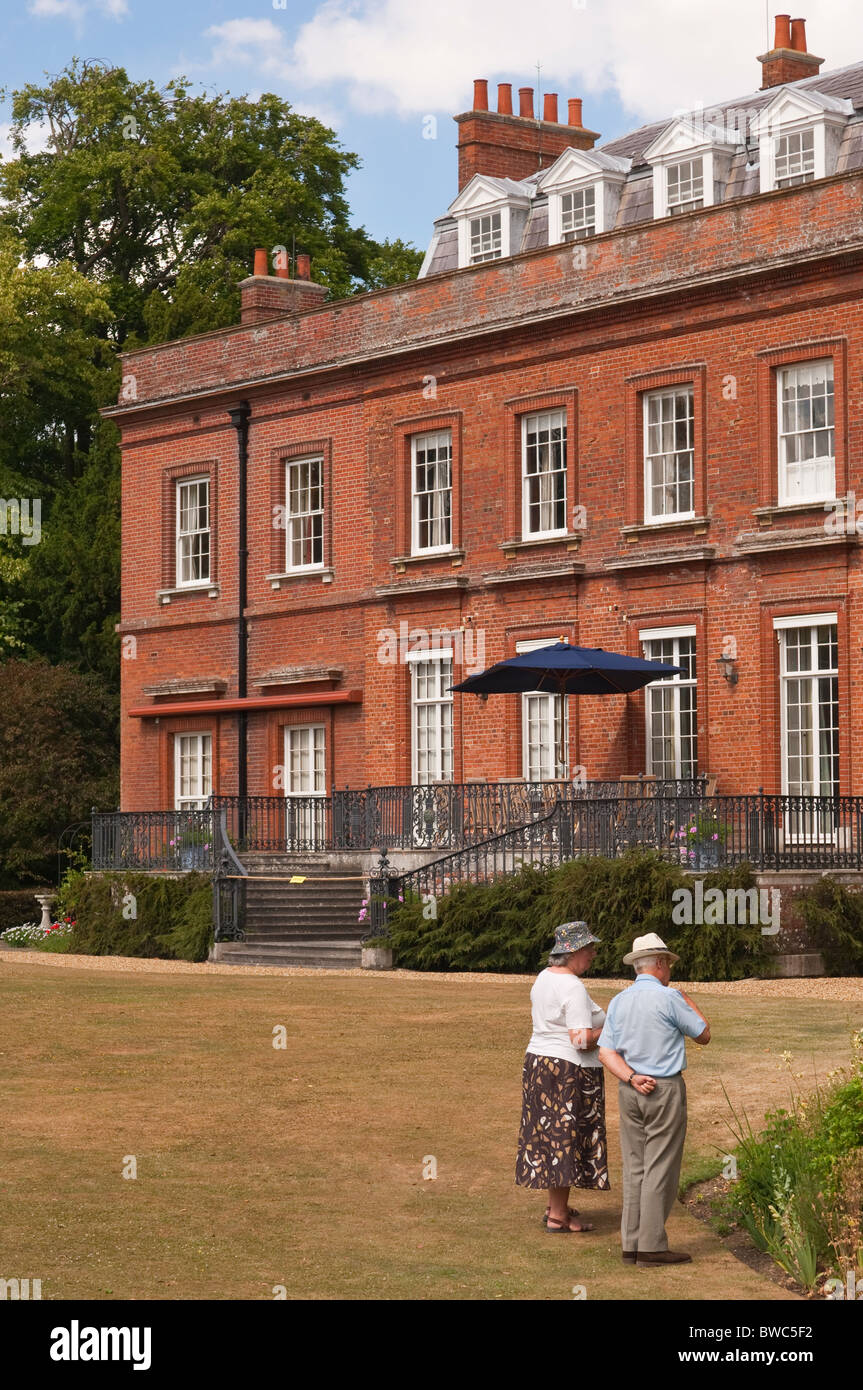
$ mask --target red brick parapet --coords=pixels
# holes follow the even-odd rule
[[[487,265],[458,270],[324,305],[320,308],[141,349],[123,356],[123,383],[134,380],[133,394],[124,386],[123,402],[104,413],[130,418],[150,404],[189,401],[200,393],[249,387],[401,353],[435,349],[478,335],[642,300],[666,293],[694,292],[698,287],[840,254],[863,252],[863,174],[853,171],[808,184],[721,204],[672,219],[646,222],[600,235],[588,242],[544,248]]]

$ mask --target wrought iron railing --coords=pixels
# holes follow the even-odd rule
[[[653,849],[668,861],[697,872],[747,863],[755,870],[788,869],[863,869],[863,797],[820,797],[760,794],[731,797],[694,795],[560,799],[551,811],[532,822],[443,857],[390,881],[391,892],[439,897],[457,883],[488,881],[517,871],[525,862],[555,865],[580,856],[616,857],[634,848]]]
[[[700,868],[749,862],[756,868],[863,868],[863,797],[814,797],[779,795],[708,796],[689,783],[654,785],[648,795],[631,783],[617,785],[614,794],[596,795],[607,786],[550,783],[485,785],[434,784],[429,787],[369,788],[364,792],[336,792],[330,797],[213,797],[211,809],[200,811],[97,813],[92,817],[93,869],[212,870],[215,814],[224,817],[227,840],[238,855],[258,851],[302,852],[353,849],[443,850],[456,855],[522,829],[528,835],[539,822],[555,827],[554,854],[615,856],[634,845],[650,846],[671,860]]]
[[[211,809],[158,812],[94,813],[92,817],[92,863],[95,870],[113,869],[178,872],[196,870],[211,872],[213,865],[213,815]]]

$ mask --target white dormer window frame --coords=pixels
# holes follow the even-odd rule
[[[839,147],[846,120],[852,109],[851,103],[832,99],[835,109],[825,109],[809,94],[781,88],[752,128],[759,141],[760,172],[759,179],[761,193],[776,191],[828,177],[835,173]]]
[[[723,187],[730,171],[731,160],[740,143],[736,134],[731,139],[722,128],[686,119],[673,121],[644,152],[644,158],[653,168],[653,210],[655,219],[662,219],[687,211],[693,211],[712,206],[723,198]]]
[[[478,174],[464,188],[448,210],[456,221],[458,236],[458,268],[474,267],[505,259],[521,250],[521,235],[531,207],[532,190],[511,180],[501,180]]]
[[[550,246],[587,239],[613,229],[622,191],[630,161],[605,156],[602,163],[589,153],[569,148],[543,174],[538,185],[539,191],[546,193],[548,200],[548,242]]]

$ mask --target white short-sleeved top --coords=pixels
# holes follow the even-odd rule
[[[538,976],[531,990],[533,1032],[527,1047],[527,1053],[568,1060],[578,1065],[596,1067],[600,1066],[598,1047],[583,1052],[575,1048],[569,1038],[569,1029],[600,1028],[605,1021],[605,1012],[593,1002],[580,978],[574,975],[553,973],[546,968]]]

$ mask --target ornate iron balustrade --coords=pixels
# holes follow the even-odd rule
[[[209,870],[213,867],[214,814],[224,815],[227,839],[237,852],[395,849],[460,851],[480,846],[520,828],[527,831],[556,811],[559,842],[571,854],[615,855],[634,845],[652,847],[671,860],[699,868],[748,862],[756,868],[863,868],[863,797],[817,797],[770,795],[706,796],[698,785],[656,783],[645,796],[636,784],[589,784],[586,790],[570,783],[448,784],[336,792],[330,797],[214,797],[208,811],[99,813],[93,815],[93,865],[94,869]]]
[[[199,810],[155,812],[94,813],[92,817],[92,863],[95,870],[183,871],[198,870],[209,873],[213,867],[213,814],[211,809]]]
[[[553,865],[585,855],[614,858],[633,848],[653,849],[668,861],[698,872],[746,863],[754,869],[863,869],[863,798],[758,794],[734,797],[689,795],[563,799],[531,825],[521,826],[436,860],[387,884],[391,894],[441,897],[455,884],[485,882],[517,871],[525,862]]]

